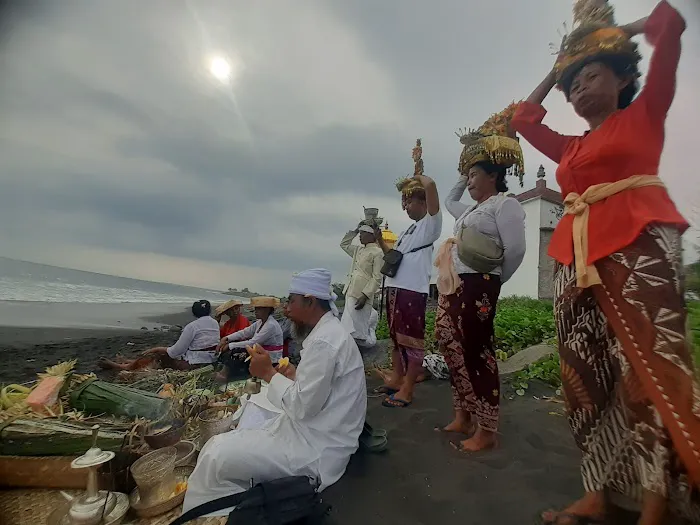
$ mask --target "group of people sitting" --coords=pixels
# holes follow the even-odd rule
[[[367,395],[363,360],[354,339],[341,324],[331,284],[331,273],[324,269],[311,269],[295,275],[292,279],[282,323],[273,316],[281,301],[271,297],[251,298],[256,320],[252,324],[241,312],[241,303],[233,299],[222,305],[212,315],[210,302],[203,300],[194,302],[192,312],[196,319],[185,326],[177,342],[168,347],[150,349],[139,359],[121,363],[104,360],[103,367],[129,371],[149,364],[181,370],[192,369],[222,360],[228,370],[225,379],[243,363],[248,360],[250,375],[265,381],[261,392],[243,401],[235,430],[213,437],[202,449],[195,469],[188,481],[184,512],[217,498],[248,490],[251,479],[260,482],[291,476],[307,476],[318,483],[320,490],[335,483],[342,475],[352,454],[357,450],[365,422]],[[278,364],[295,340],[301,342],[299,365]]]
[[[217,308],[212,318],[211,305],[207,300],[195,301],[190,310],[196,319],[185,326],[178,339],[172,346],[148,349],[140,358],[119,362],[103,359],[99,362],[103,368],[121,370],[135,370],[152,366],[182,370],[188,370],[213,363],[220,362],[224,364],[224,371],[218,376],[222,381],[231,379],[242,371],[242,366],[247,356],[246,350],[248,346],[259,345],[270,353],[273,363],[277,364],[281,358],[289,355],[290,348],[294,349],[294,336],[292,324],[286,316],[279,320],[274,316],[281,303],[279,299],[272,297],[253,297],[250,302],[255,318],[253,324],[241,311],[243,302],[233,299],[228,301]]]

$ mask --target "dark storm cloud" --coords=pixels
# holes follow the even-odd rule
[[[455,179],[460,146],[452,131],[461,126],[475,127],[512,100],[525,97],[553,63],[547,44],[557,38],[557,28],[570,17],[570,2],[543,0],[537,4],[507,0],[468,2],[403,0],[392,2],[303,0],[275,5],[124,0],[118,3],[62,1],[15,12],[0,51],[2,70],[0,97],[0,209],[2,255],[19,256],[38,246],[46,253],[61,253],[63,264],[74,265],[68,246],[110,251],[95,269],[136,276],[157,255],[180,259],[231,264],[251,282],[226,282],[232,286],[282,288],[292,270],[327,265],[340,279],[350,263],[337,244],[362,215],[362,206],[377,206],[397,231],[407,224],[392,182],[411,171],[410,150],[416,137],[423,137],[426,171],[436,179],[443,198]],[[700,64],[687,50],[699,46],[700,15],[692,0],[676,1],[689,21],[676,104],[670,118],[666,165],[672,192],[692,195],[695,189],[678,190],[689,169],[683,155],[698,117],[695,92],[699,79]],[[243,65],[231,85],[217,84],[205,69],[211,53],[223,53]],[[565,132],[579,132],[580,123],[557,93],[547,100],[550,123]],[[654,0],[616,1],[620,21],[649,14]],[[545,164],[553,187],[554,166],[526,145],[527,187],[532,185],[538,164]],[[165,267],[162,280],[181,279]]]

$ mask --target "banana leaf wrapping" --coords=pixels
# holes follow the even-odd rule
[[[125,416],[129,418],[145,418],[151,420],[158,420],[167,414],[173,405],[171,400],[162,398],[153,393],[122,385],[99,380],[88,380],[73,390],[70,396],[70,406],[76,410],[92,415],[100,415]]]
[[[5,425],[0,432],[0,455],[15,456],[78,456],[84,454],[92,445],[92,423],[66,422],[53,419],[27,419],[19,418]],[[101,422],[97,442],[97,446],[104,450],[119,451],[125,442],[125,438],[131,429],[131,424],[111,424]]]

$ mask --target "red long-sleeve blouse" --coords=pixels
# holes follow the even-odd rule
[[[634,175],[657,175],[664,143],[664,129],[667,113],[675,95],[676,73],[681,51],[681,36],[685,29],[685,20],[666,0],[660,2],[646,22],[644,34],[654,49],[645,86],[629,107],[616,112],[606,119],[600,127],[581,136],[567,136],[559,134],[541,123],[547,112],[541,105],[523,102],[512,119],[512,127],[537,149],[559,165],[555,176],[564,196],[574,192],[580,195],[590,186],[622,180]],[[633,242],[650,223],[673,225],[685,232],[688,225],[663,187],[649,186],[621,192],[590,206],[588,229],[588,265],[608,256]],[[549,255],[568,266],[574,259],[572,236],[573,215],[565,215],[557,226],[550,243]]]

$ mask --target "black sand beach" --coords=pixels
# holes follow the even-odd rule
[[[152,347],[169,345],[176,341],[179,335],[178,327],[184,326],[193,319],[192,314],[183,309],[182,313],[169,314],[143,319],[145,325],[160,325],[157,329],[138,330],[130,329],[123,330],[110,328],[98,329],[65,328],[17,327],[0,326],[0,384],[19,383],[37,378],[36,373],[41,372],[47,367],[69,359],[78,359],[77,371],[84,373],[89,372],[99,372],[96,363],[101,357],[130,356],[138,354]]]
[[[582,494],[579,470],[579,453],[572,439],[561,404],[542,399],[554,392],[542,385],[532,385],[525,397],[512,396],[505,381],[500,444],[497,450],[471,455],[456,452],[448,441],[461,437],[436,432],[433,427],[449,422],[451,415],[451,393],[447,381],[428,381],[418,387],[415,403],[409,409],[389,409],[381,406],[381,397],[369,398],[368,422],[376,428],[385,428],[389,433],[389,451],[378,455],[359,453],[354,456],[344,477],[323,495],[334,507],[329,524],[348,525],[432,525],[437,523],[494,524],[524,524],[539,523],[537,516],[543,509],[563,507]],[[96,371],[96,362],[101,356],[132,355],[151,347],[170,344],[177,339],[179,332],[166,330],[106,330],[18,328],[0,327],[0,383],[19,382],[33,379],[36,373],[55,363],[72,358],[79,358],[78,371]],[[184,311],[180,314],[160,316],[147,321],[165,326],[185,325],[192,315]],[[628,523],[617,518],[613,523]]]
[[[500,446],[495,450],[469,455],[455,451],[449,443],[464,437],[436,432],[434,426],[449,423],[451,416],[451,391],[447,381],[427,381],[418,387],[415,402],[409,409],[389,409],[381,406],[381,397],[369,399],[368,420],[371,426],[388,430],[389,450],[383,454],[358,453],[353,457],[343,478],[324,493],[324,497],[333,507],[331,525],[429,525],[455,523],[473,525],[525,525],[541,523],[540,512],[550,508],[561,509],[583,495],[579,466],[580,453],[575,444],[563,413],[564,405],[542,399],[554,394],[549,387],[534,382],[526,396],[502,400]],[[610,523],[631,525],[636,523],[634,514],[616,509]],[[505,385],[506,397],[510,397],[509,388]]]

